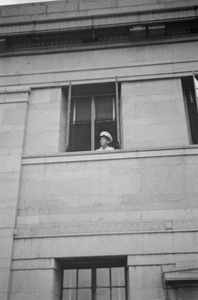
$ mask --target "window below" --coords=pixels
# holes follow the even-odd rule
[[[62,282],[62,300],[104,300],[127,300],[126,277],[126,258],[111,259],[105,258],[103,259],[99,259],[79,259],[71,261],[64,262],[64,266]]]
[[[85,151],[100,149],[100,133],[103,131],[107,131],[112,135],[113,139],[112,147],[116,148],[120,148],[120,123],[119,119],[120,109],[118,86],[117,82],[112,83],[76,86],[70,86],[69,88],[67,100],[67,111],[68,109],[67,118],[66,145],[66,151]]]
[[[198,144],[198,112],[196,94],[195,89],[196,87],[194,82],[198,80],[198,76],[196,74],[194,78],[192,77],[194,76],[183,77],[182,80],[182,84],[184,97],[187,114],[190,132],[191,136],[191,140],[192,144]]]

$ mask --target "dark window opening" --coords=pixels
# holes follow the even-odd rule
[[[119,121],[119,105],[118,92],[116,88],[116,83],[100,84],[96,84],[83,86],[72,86],[70,96],[67,101],[71,104],[67,106],[70,108],[70,114],[68,114],[68,118],[69,118],[67,126],[69,126],[67,141],[66,150],[71,152],[76,151],[86,151],[95,150],[100,148],[100,133],[103,131],[108,131],[112,135],[113,139],[112,147],[119,148],[120,144],[119,140],[118,131],[120,130],[118,125]]]
[[[193,80],[193,76],[189,76],[187,77],[183,77],[182,80],[182,84],[185,102],[186,108],[187,108],[187,112],[189,123],[190,130],[191,136],[191,140],[193,144],[198,144],[198,116],[197,101],[195,92],[195,88]],[[195,76],[195,80],[198,80],[198,76],[196,74]]]
[[[77,259],[72,261],[64,262],[62,277],[62,300],[104,300],[127,300],[127,291],[126,282],[127,284],[126,275],[126,258],[116,258],[110,259],[106,258],[102,259],[95,259]]]

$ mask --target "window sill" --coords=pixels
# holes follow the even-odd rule
[[[22,165],[37,164],[65,163],[70,162],[77,162],[111,160],[133,159],[153,157],[160,157],[181,156],[198,155],[198,145],[191,145],[181,147],[183,146],[165,148],[145,149],[138,149],[124,150],[124,149],[105,151],[96,151],[74,152],[70,152],[58,153],[46,155],[35,155],[23,156],[22,161]]]

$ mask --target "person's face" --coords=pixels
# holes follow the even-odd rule
[[[102,136],[104,137],[101,137],[100,142],[101,146],[104,148],[108,146],[109,142],[109,141],[106,137]]]

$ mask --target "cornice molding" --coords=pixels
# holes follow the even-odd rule
[[[0,104],[16,103],[23,102],[28,102],[29,95],[30,91],[29,89],[23,89],[19,90],[19,89],[17,90],[0,90]]]
[[[50,33],[64,32],[66,30],[76,30],[90,28],[108,28],[106,27],[129,25],[142,24],[146,22],[152,24],[155,22],[159,23],[163,21],[180,20],[196,18],[198,14],[198,5],[178,7],[165,7],[158,4],[153,9],[149,9],[149,5],[146,11],[144,6],[136,6],[138,7],[130,6],[124,9],[120,7],[105,10],[93,11],[81,10],[66,12],[56,13],[53,18],[51,14],[46,12],[42,14],[34,13],[27,19],[27,15],[24,14],[18,17],[14,15],[1,18],[0,25],[0,33],[1,37],[27,34]]]

